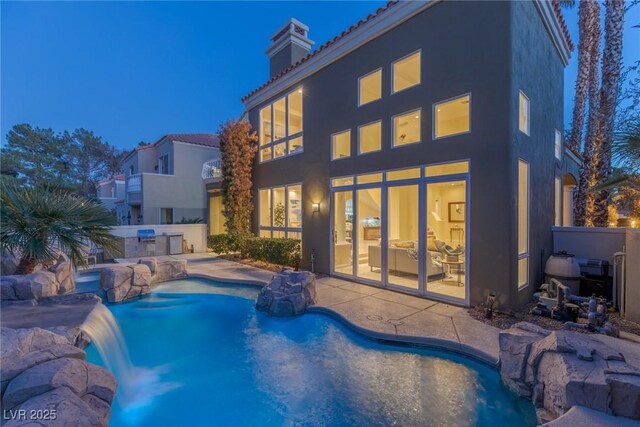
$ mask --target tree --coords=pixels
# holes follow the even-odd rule
[[[625,9],[624,0],[605,0],[605,39],[602,64],[602,81],[600,93],[599,120],[598,126],[599,136],[595,141],[595,148],[596,154],[592,161],[597,183],[602,184],[606,182],[611,174],[611,149],[614,132],[616,111],[620,89],[622,62],[623,29]],[[593,225],[599,227],[608,227],[608,219],[609,191],[605,189],[595,192],[594,208],[591,214]]]
[[[119,172],[121,164],[122,153],[117,149],[107,143],[103,142],[101,137],[97,136],[92,132],[81,128],[74,131],[73,134],[66,136],[71,138],[71,152],[69,158],[72,163],[73,177],[77,182],[80,192],[85,198],[96,194],[98,182]]]
[[[66,253],[75,267],[87,265],[86,255],[89,243],[93,243],[113,253],[118,253],[117,240],[111,233],[111,228],[116,222],[115,217],[101,205],[75,196],[67,191],[40,187],[27,188],[10,185],[2,185],[0,199],[0,248],[21,257],[15,274],[27,274],[32,272],[38,263],[47,263],[55,260],[59,251]]]
[[[587,216],[587,211],[593,211],[594,195],[588,190],[595,185],[595,176],[592,159],[594,155],[594,142],[598,134],[600,93],[599,88],[599,69],[601,32],[600,23],[600,7],[598,3],[590,0],[592,8],[590,18],[585,24],[589,25],[590,37],[589,71],[588,76],[588,100],[589,106],[586,132],[584,146],[582,153],[583,159],[583,165],[580,171],[578,186],[574,196],[574,222],[576,226],[591,226],[591,218]],[[578,147],[583,144],[578,139]]]
[[[84,129],[76,129],[72,134],[66,131],[57,134],[51,129],[34,128],[27,124],[20,124],[13,127],[7,136],[7,146],[3,150],[3,165],[2,172],[4,181],[16,181],[29,187],[44,186],[67,190],[86,197],[95,196],[98,181],[118,172],[121,164],[122,152],[104,141],[99,137]]]
[[[575,85],[575,94],[572,118],[572,126],[569,137],[567,142],[570,149],[575,152],[579,152],[581,147],[582,136],[586,104],[589,83],[590,69],[592,65],[591,57],[595,35],[593,31],[593,27],[595,15],[595,8],[599,8],[595,0],[585,0],[580,2],[578,16],[579,39],[578,48],[578,73]],[[564,5],[568,7],[573,6],[573,2]]]
[[[60,187],[66,187],[68,183],[66,178],[70,171],[70,166],[68,160],[68,154],[70,150],[70,141],[62,135],[56,135],[52,129],[33,128],[28,124],[20,124],[14,126],[7,135],[7,144],[2,151],[3,174],[7,171],[16,178],[18,182],[28,186],[51,185],[56,185]]]
[[[258,138],[256,132],[252,132],[250,124],[232,120],[221,125],[218,134],[219,138],[222,164],[222,177],[221,190],[224,207],[225,224],[228,234],[242,241],[251,236],[251,216],[253,211],[252,194],[252,169],[257,147]]]

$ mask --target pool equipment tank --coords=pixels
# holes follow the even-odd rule
[[[578,295],[580,290],[580,285],[582,277],[580,267],[574,255],[570,254],[565,251],[551,254],[545,265],[545,282],[549,284],[552,279],[556,279],[564,285],[570,288],[573,295]]]

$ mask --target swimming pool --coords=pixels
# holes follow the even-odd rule
[[[134,302],[109,307],[122,329],[134,365],[155,369],[160,381],[146,391],[154,397],[132,405],[117,398],[112,409],[111,426],[237,426],[328,425],[332,426],[441,425],[519,426],[536,425],[535,414],[531,403],[517,397],[502,386],[498,372],[483,364],[446,352],[382,344],[356,335],[329,317],[310,313],[292,319],[271,318],[254,310],[257,287],[223,284],[194,278],[158,285],[153,294]],[[87,360],[104,365],[93,344],[87,350]]]

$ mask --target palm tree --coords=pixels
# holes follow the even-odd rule
[[[572,118],[572,126],[567,143],[570,149],[575,152],[580,152],[586,104],[590,72],[593,37],[594,37],[592,29],[594,17],[594,8],[599,7],[594,0],[585,0],[580,2],[578,14],[579,39],[578,50],[578,72],[575,85],[575,94]],[[568,2],[562,2],[563,7],[571,7],[576,3],[572,1]]]
[[[624,0],[605,0],[605,40],[603,52],[602,71],[602,81],[600,93],[599,134],[600,138],[596,138],[595,150],[596,154],[591,161],[595,172],[597,185],[606,182],[611,174],[611,149],[614,132],[616,110],[620,89],[622,62],[622,49],[625,6]],[[594,226],[603,227],[608,226],[608,206],[610,202],[610,195],[608,189],[595,192],[593,212],[589,212]]]
[[[579,226],[591,225],[590,218],[587,217],[587,212],[593,209],[593,194],[588,191],[595,184],[595,174],[592,167],[592,160],[594,153],[594,143],[598,130],[599,98],[599,68],[601,31],[600,24],[600,7],[596,0],[587,0],[580,4],[590,4],[589,15],[587,20],[583,22],[587,27],[583,35],[581,27],[581,42],[583,36],[589,40],[589,47],[583,47],[589,50],[588,79],[588,97],[589,109],[586,134],[583,151],[583,165],[580,171],[578,187],[574,197],[574,225]],[[580,129],[577,143],[579,148],[582,134]]]
[[[86,257],[88,244],[92,243],[114,253],[118,252],[115,238],[111,233],[111,227],[116,224],[116,219],[109,211],[99,204],[75,197],[69,192],[38,187],[32,188],[20,188],[16,186],[2,185],[0,197],[0,249],[21,257],[15,274],[27,274],[33,272],[38,263],[47,263],[53,261],[60,251],[67,254],[75,267],[87,265]]]

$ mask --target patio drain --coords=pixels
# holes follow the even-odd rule
[[[397,326],[404,324],[404,321],[399,319],[390,319],[386,322],[392,325]]]
[[[365,317],[369,320],[374,321],[379,321],[383,320],[383,317],[378,315],[368,315]]]

